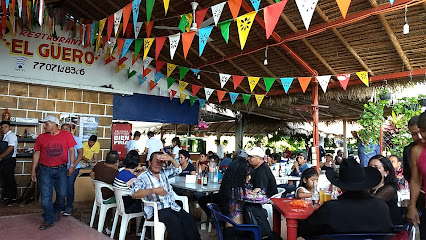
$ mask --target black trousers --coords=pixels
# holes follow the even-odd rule
[[[2,177],[3,182],[4,194],[5,198],[14,199],[16,199],[17,193],[17,186],[14,174],[16,165],[16,158],[12,157],[12,158],[5,159],[0,161],[0,173]]]
[[[204,196],[200,198],[199,197],[198,203],[203,211],[204,211],[209,219],[211,216],[211,212],[209,208],[207,206],[208,203],[213,203],[218,204],[219,200],[219,196],[218,193],[214,193],[214,194]]]
[[[178,213],[170,208],[166,208],[158,211],[159,216],[159,220],[165,224],[168,234],[168,240],[200,240],[200,236],[195,222],[192,216],[188,213],[182,209]]]

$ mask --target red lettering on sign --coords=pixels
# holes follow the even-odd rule
[[[50,54],[50,51],[49,44],[41,44],[38,49],[38,54],[39,52],[40,57],[44,58],[48,58]]]
[[[33,36],[33,32],[29,32],[27,35],[27,37],[32,37]]]
[[[62,60],[67,61],[71,61],[71,49],[72,48],[64,47],[62,49]]]
[[[54,44],[51,44],[50,49],[51,54],[50,55],[52,59],[58,60],[60,58],[61,54],[61,46],[59,45],[57,45],[56,49],[55,46]],[[56,50],[56,53],[55,51]]]
[[[41,33],[36,33],[34,37],[37,38],[39,38],[41,35]]]
[[[73,57],[72,62],[84,63],[83,62],[82,58],[83,56],[83,52],[81,50],[77,49],[73,49]],[[75,60],[77,59],[78,61]]]
[[[27,41],[23,41],[25,42],[24,53],[24,54],[29,56],[33,56],[33,53],[29,51],[29,42]]]
[[[90,52],[86,52],[85,55],[85,60],[86,64],[90,65],[93,64],[93,63],[95,59],[94,53]]]
[[[21,54],[23,53],[22,49],[23,45],[23,40],[17,39],[13,39],[12,42],[12,46],[11,50],[12,52],[17,54]]]
[[[64,43],[65,37],[60,37],[58,41],[58,42],[63,43]]]
[[[20,33],[21,36],[27,36],[25,35],[29,32],[26,30],[22,30]]]

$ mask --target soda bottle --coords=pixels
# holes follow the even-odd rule
[[[319,204],[319,193],[317,189],[317,186],[316,181],[313,188],[312,197],[312,199],[311,197],[313,205],[315,206]]]
[[[203,186],[207,186],[208,184],[208,171],[206,170],[203,174],[202,184]]]

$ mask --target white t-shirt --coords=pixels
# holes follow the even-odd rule
[[[298,195],[298,192],[299,190],[304,193],[310,193],[310,191],[304,187],[298,187],[295,192],[295,196],[297,199]],[[306,199],[312,199],[310,198],[303,198]]]
[[[221,160],[222,159],[224,158],[224,154],[223,147],[222,145],[217,145],[217,154]]]
[[[136,140],[132,139],[133,140],[129,140],[126,144],[126,151],[127,153],[132,150],[137,150],[138,147],[137,144]]]
[[[149,138],[146,143],[146,148],[148,148],[147,160],[149,160],[152,153],[155,152],[161,151],[161,150],[163,147],[163,143],[159,140],[153,137]]]
[[[8,142],[8,146],[12,146],[14,147],[12,157],[16,157],[17,151],[17,147],[18,143],[17,136],[10,130],[4,135],[3,140]]]
[[[174,157],[174,158],[178,163],[179,161],[179,152],[181,149],[180,147],[176,145],[172,150],[172,154],[176,155]]]

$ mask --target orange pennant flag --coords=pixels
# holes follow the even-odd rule
[[[143,78],[147,76],[152,70],[148,68],[143,68]]]
[[[117,56],[119,59],[120,53],[124,44],[125,40],[124,38],[118,38],[117,41]]]
[[[219,102],[220,104],[223,99],[226,93],[225,91],[220,90],[216,90]]]
[[[310,77],[298,77],[299,82],[301,86],[303,92],[304,94],[312,78]]]
[[[123,8],[123,35],[126,31],[127,27],[131,12],[132,12],[132,2],[130,3]]]
[[[228,0],[228,5],[231,12],[234,20],[238,17],[239,11],[241,7],[242,0]]]
[[[158,82],[156,83],[152,80],[150,80],[150,91],[152,91],[158,84]]]
[[[190,48],[194,37],[196,32],[194,31],[190,31],[192,32],[183,33],[182,36],[182,43],[183,47],[184,59],[188,58],[187,57],[188,52]]]
[[[343,17],[344,18],[346,17],[350,3],[351,3],[351,0],[336,0],[337,3]]]
[[[147,22],[144,23],[146,30],[147,38],[149,38],[153,27],[154,21],[150,21],[149,23]]]

